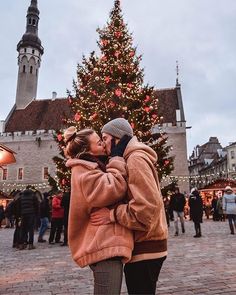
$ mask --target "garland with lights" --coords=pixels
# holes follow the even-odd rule
[[[142,57],[136,54],[136,49],[132,44],[132,35],[128,31],[127,26],[124,22],[122,14],[119,0],[115,0],[114,7],[111,12],[109,20],[103,29],[97,29],[99,36],[98,46],[101,52],[98,57],[93,51],[87,59],[83,55],[82,63],[78,65],[77,72],[77,81],[73,81],[73,93],[68,93],[68,103],[70,104],[73,116],[64,120],[65,126],[74,126],[79,130],[88,127],[92,128],[99,133],[103,125],[114,118],[123,117],[129,121],[138,139],[152,147],[156,152],[158,157],[158,161],[156,166],[160,180],[170,174],[173,169],[173,158],[168,156],[171,147],[167,145],[167,137],[163,133],[153,134],[151,129],[162,122],[158,115],[158,100],[154,93],[154,88],[143,84],[144,72],[139,65]],[[61,152],[60,156],[54,158],[57,168],[58,186],[63,189],[68,188],[70,181],[70,173],[64,165],[63,150],[64,145],[62,131],[59,131],[55,138],[59,146]]]

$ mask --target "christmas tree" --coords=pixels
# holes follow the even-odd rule
[[[77,72],[77,81],[73,82],[74,92],[69,94],[68,99],[72,110],[73,116],[66,119],[66,126],[76,126],[78,130],[88,127],[92,128],[99,133],[103,125],[114,118],[123,117],[129,121],[138,139],[152,147],[157,153],[158,158],[157,167],[158,174],[160,179],[164,176],[169,175],[173,168],[173,158],[168,156],[170,148],[166,143],[167,139],[165,135],[160,133],[152,134],[152,128],[156,125],[161,123],[161,119],[158,115],[158,100],[155,94],[154,88],[144,84],[143,80],[144,76],[143,71],[140,67],[141,56],[137,56],[136,49],[131,42],[133,42],[132,35],[128,31],[127,26],[124,22],[122,14],[119,0],[115,0],[114,8],[111,11],[109,20],[103,29],[98,29],[99,37],[98,46],[100,50],[101,54],[97,56],[93,51],[88,58],[83,57],[81,65],[78,65]],[[60,157],[54,157],[58,169],[57,174],[59,186],[64,188],[69,185],[70,175],[64,165],[64,159]],[[63,153],[63,139],[62,132],[59,132],[56,137],[61,151],[61,156]]]

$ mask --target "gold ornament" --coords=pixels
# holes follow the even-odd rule
[[[97,77],[96,75],[95,80],[98,81],[99,79],[98,75]]]

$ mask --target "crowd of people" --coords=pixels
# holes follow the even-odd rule
[[[27,249],[31,250],[35,249],[34,237],[36,229],[38,232],[38,243],[48,242],[44,238],[45,232],[50,228],[49,244],[59,243],[63,246],[68,246],[68,238],[67,233],[70,196],[70,192],[64,192],[58,191],[51,195],[47,192],[43,193],[42,198],[39,198],[38,193],[33,187],[27,186],[26,189],[20,192],[16,191],[13,195],[13,199],[7,206],[5,210],[4,210],[3,206],[0,206],[0,212],[1,220],[5,219],[11,222],[7,227],[13,227],[15,228],[13,236],[13,243],[12,247],[21,250]],[[64,233],[64,241],[61,241],[62,230]]]
[[[71,169],[71,192],[65,192],[58,191],[52,197],[47,193],[43,193],[43,200],[38,199],[33,188],[29,187],[15,196],[14,200],[9,204],[5,212],[0,207],[0,218],[6,214],[15,218],[15,228],[13,242],[13,246],[21,250],[27,249],[31,250],[35,248],[34,241],[34,230],[39,218],[38,243],[46,243],[45,234],[50,224],[49,244],[59,243],[63,246],[69,245],[72,257],[77,264],[81,267],[89,266],[93,273],[94,279],[94,294],[120,294],[123,274],[124,271],[128,294],[155,294],[157,281],[163,264],[167,256],[167,248],[168,228],[170,220],[174,221],[175,236],[185,233],[185,221],[187,213],[193,222],[196,233],[193,237],[198,238],[202,237],[201,226],[204,211],[206,207],[197,188],[193,188],[188,198],[176,187],[170,195],[162,197],[155,165],[157,159],[155,151],[150,147],[138,141],[129,122],[123,118],[117,118],[107,123],[101,130],[102,140],[93,129],[85,129],[78,131],[73,125],[64,132],[66,166]],[[231,234],[235,234],[236,224],[236,196],[230,187],[226,187],[223,195],[211,204],[213,212],[213,220],[215,220],[214,210],[222,209],[222,215],[226,214],[228,218]],[[61,235],[64,227],[64,242],[61,241]]]

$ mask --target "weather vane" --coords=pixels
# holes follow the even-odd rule
[[[176,61],[176,76],[177,74],[176,82],[176,86],[180,85],[179,84],[179,79],[178,81],[179,77],[179,64],[177,59]]]

